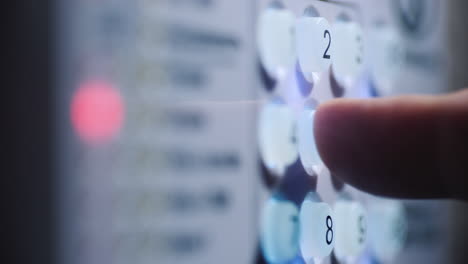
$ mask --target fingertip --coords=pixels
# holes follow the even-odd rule
[[[362,116],[361,112],[362,105],[360,100],[346,99],[336,99],[323,104],[318,107],[315,117],[314,134],[319,152],[322,159],[329,168],[333,170],[339,170],[341,164],[345,163],[348,158],[348,154],[346,151],[355,138],[355,131],[359,122],[355,119],[359,116]]]
[[[362,109],[363,105],[361,100],[349,99],[337,99],[325,103],[319,106],[315,115],[314,134],[317,143],[317,147],[321,157],[325,164],[332,173],[346,182],[353,184],[360,181],[360,175],[353,166],[357,166],[361,162],[357,159],[363,155],[356,152],[364,150],[356,145],[360,142],[359,135],[360,128],[359,127],[361,122],[358,119],[363,117]],[[364,148],[366,143],[361,142]]]
[[[420,97],[407,98],[375,99],[341,99],[333,100],[322,105],[318,108],[315,116],[314,131],[318,150],[324,163],[334,175],[357,188],[373,194],[403,198],[443,198],[448,196],[439,176],[441,170],[438,166],[438,155],[432,144],[437,135],[430,128],[434,128],[436,123],[430,106],[431,102]]]

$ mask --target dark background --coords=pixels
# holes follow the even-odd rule
[[[53,3],[49,0],[32,1],[24,0],[6,1],[2,5],[4,25],[2,40],[4,53],[2,57],[4,82],[2,87],[4,114],[6,122],[3,122],[3,163],[5,168],[1,178],[1,191],[4,208],[2,212],[2,259],[1,263],[53,263],[52,245],[53,229],[54,224],[52,214],[52,174],[51,150],[52,124],[51,120],[52,104],[52,73],[53,69],[52,60],[52,22]]]

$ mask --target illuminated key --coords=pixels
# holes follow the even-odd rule
[[[355,257],[359,256],[365,247],[367,235],[367,223],[365,210],[359,202],[349,200],[339,199],[334,206],[334,210],[336,222],[336,230],[335,253],[338,259],[344,259],[348,257]]]
[[[270,7],[261,14],[258,21],[257,30],[257,44],[261,62],[271,78],[284,77],[287,69],[293,65],[295,60],[295,52],[293,42],[293,30],[295,18],[292,12],[282,8],[274,7]]]
[[[295,121],[293,113],[286,104],[278,101],[272,101],[263,106],[263,108],[260,114],[258,132],[258,138],[260,154],[267,168],[281,174],[285,171],[286,167],[294,163],[298,158],[295,134]]]
[[[364,57],[364,50],[363,35],[361,27],[355,22],[337,20],[333,25],[334,41],[332,48],[334,56],[333,63],[333,72],[338,79],[342,80],[355,78],[361,70]]]
[[[370,245],[374,253],[378,259],[384,262],[392,262],[396,256],[400,253],[405,243],[407,232],[407,221],[404,207],[400,202],[389,200],[379,199],[376,201],[372,202],[369,211],[369,235]]]
[[[297,54],[299,63],[306,79],[313,82],[313,74],[322,72],[328,69],[334,56],[333,52],[334,38],[330,25],[326,19],[322,17],[314,17],[305,15],[298,19],[295,26],[296,34],[296,42],[295,40]]]
[[[272,197],[267,202],[263,210],[261,221],[261,245],[265,259],[270,263],[282,263],[294,259],[298,253],[298,208],[292,202]]]
[[[323,163],[318,152],[314,135],[314,125],[315,109],[305,108],[298,118],[297,125],[297,131],[298,148],[299,156],[302,164],[308,174],[311,175],[315,173],[318,173],[323,166]]]
[[[315,192],[311,192],[306,197],[301,206],[299,220],[300,218],[300,249],[304,260],[308,263],[315,258],[323,258],[329,255],[333,248],[335,239],[334,218],[332,211],[329,205],[321,201]]]
[[[388,95],[395,94],[395,81],[398,80],[404,63],[404,49],[402,39],[401,37],[395,29],[389,26],[383,25],[379,26],[375,26],[369,33],[368,42],[366,48],[369,53],[370,72],[379,92],[383,95]]]

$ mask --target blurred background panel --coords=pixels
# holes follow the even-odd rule
[[[58,14],[59,45],[62,49],[58,61],[61,74],[57,76],[56,103],[59,140],[54,150],[60,162],[56,163],[58,188],[60,210],[61,226],[57,241],[63,248],[59,252],[59,261],[77,263],[213,263],[218,261],[250,263],[254,258],[257,244],[256,189],[258,185],[255,137],[255,70],[252,58],[255,54],[253,38],[255,3],[250,1],[106,1],[66,1],[59,3]]]

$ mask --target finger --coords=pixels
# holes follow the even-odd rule
[[[468,90],[441,96],[410,96],[364,100],[356,99],[338,99],[321,105],[317,110],[315,118],[315,135],[319,152],[324,162],[335,176],[358,188],[374,194],[403,198],[453,198],[468,199]]]

